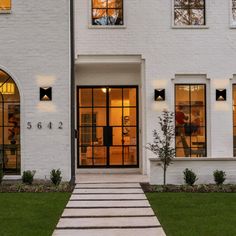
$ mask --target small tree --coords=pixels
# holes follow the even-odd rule
[[[163,173],[163,184],[166,185],[166,174],[168,166],[172,163],[172,160],[175,156],[175,150],[173,142],[174,142],[175,129],[174,124],[174,113],[166,110],[162,111],[162,115],[158,117],[160,128],[160,132],[155,129],[153,131],[153,143],[148,143],[146,147],[147,149],[151,151],[159,158],[162,163]]]

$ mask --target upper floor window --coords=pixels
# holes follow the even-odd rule
[[[201,25],[205,25],[205,0],[174,0],[174,25],[176,26]]]
[[[92,24],[95,25],[123,25],[123,0],[92,0]]]
[[[232,26],[236,26],[236,0],[232,0]]]
[[[11,0],[0,0],[0,12],[3,11],[7,11],[11,10]]]

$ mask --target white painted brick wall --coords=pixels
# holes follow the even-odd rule
[[[231,79],[236,72],[236,29],[230,29],[230,0],[221,1],[211,0],[206,0],[207,4],[206,14],[208,28],[202,29],[174,29],[171,27],[172,17],[172,0],[124,0],[125,18],[125,28],[110,29],[106,28],[102,29],[89,28],[90,7],[89,0],[75,0],[76,4],[76,10],[75,24],[76,34],[76,55],[91,55],[116,54],[120,55],[137,54],[141,54],[145,60],[146,102],[146,122],[147,142],[152,139],[152,130],[155,126],[156,118],[163,107],[167,107],[173,110],[174,98],[174,88],[173,83],[178,83],[178,79],[170,80],[177,74],[205,74],[208,79],[204,81],[210,85],[207,92],[208,108],[208,117],[207,121],[208,131],[208,157],[233,157],[232,112]],[[163,87],[163,83],[167,91],[167,99],[166,103],[157,103],[153,101],[153,89],[159,85]],[[227,88],[228,101],[220,103],[215,101],[215,88]],[[148,157],[153,156],[148,151]],[[185,82],[189,82],[186,77]],[[198,82],[197,78],[194,82]]]
[[[27,169],[36,170],[36,178],[42,178],[49,177],[50,170],[54,168],[60,168],[65,181],[70,179],[70,105],[70,63],[69,26],[69,1],[65,0],[42,0],[38,1],[34,0],[12,0],[12,10],[11,14],[0,14],[0,69],[4,69],[12,75],[19,87],[21,95],[21,137],[22,159],[22,171]],[[52,86],[53,99],[52,102],[39,102],[39,86]],[[45,126],[50,120],[54,125],[52,130],[48,130]],[[58,121],[64,122],[63,130],[56,129]],[[40,131],[36,127],[37,122],[43,122],[44,128]],[[27,130],[26,125],[27,122],[32,122],[33,126],[32,130]]]

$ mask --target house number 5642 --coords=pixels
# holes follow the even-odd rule
[[[45,127],[49,129],[53,129],[54,125],[52,122],[50,122],[44,125],[43,124],[42,122],[38,122],[36,125],[36,128],[40,130],[44,128]],[[54,126],[58,128],[56,129],[63,129],[63,122],[59,121],[57,125]],[[32,129],[34,125],[32,125],[32,122],[27,122],[27,129]]]

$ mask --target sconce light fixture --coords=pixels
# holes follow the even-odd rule
[[[51,101],[52,99],[52,87],[40,87],[40,101]]]
[[[165,89],[155,89],[154,92],[154,100],[157,101],[165,101]]]
[[[226,101],[226,89],[216,89],[216,101]]]

